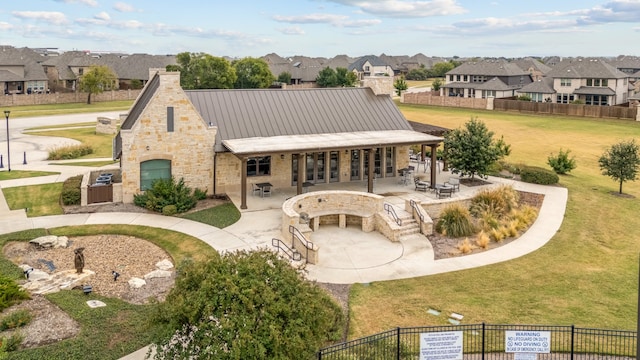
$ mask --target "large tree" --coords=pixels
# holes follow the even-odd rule
[[[458,173],[462,176],[467,176],[473,179],[477,175],[485,178],[490,166],[494,163],[510,153],[510,146],[506,144],[502,138],[495,140],[493,137],[494,133],[488,130],[484,123],[476,118],[471,118],[471,120],[465,124],[464,128],[453,129],[445,135],[444,146],[444,156],[451,167],[453,173]]]
[[[236,60],[232,64],[237,76],[237,79],[234,86],[238,89],[253,88],[267,88],[274,82],[275,78],[271,72],[267,64],[264,60],[250,57],[247,57],[240,60]]]
[[[612,146],[611,148],[607,148],[604,153],[599,159],[599,165],[603,175],[606,175],[619,182],[619,193],[622,194],[622,189],[623,183],[630,180],[635,181],[637,177],[640,161],[639,148],[634,139],[627,141],[623,141]]]
[[[336,76],[337,86],[348,87],[354,87],[357,80],[357,76],[354,72],[350,72],[347,68],[337,67],[336,70]]]
[[[166,325],[165,332],[157,338],[156,359],[198,358],[209,359],[311,359],[317,350],[329,341],[337,341],[341,337],[345,320],[341,308],[317,285],[304,279],[303,274],[269,250],[260,251],[227,253],[204,263],[187,262],[178,268],[178,277],[174,288],[160,307],[155,320]]]
[[[337,75],[335,70],[329,67],[325,67],[324,69],[320,70],[316,78],[316,82],[318,86],[323,87],[336,87],[338,83],[337,79]]]
[[[192,53],[184,52],[177,54],[176,59],[177,65],[171,65],[167,66],[167,71],[180,71],[180,79],[181,87],[185,89],[232,89],[237,78],[235,70],[226,59],[203,53]]]
[[[79,78],[79,89],[84,92],[88,93],[87,104],[91,104],[91,94],[99,94],[107,90],[110,90],[114,88],[116,84],[117,78],[115,74],[108,66],[102,65],[93,65]]]

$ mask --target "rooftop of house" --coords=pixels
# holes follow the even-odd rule
[[[496,60],[490,60],[472,61],[466,62],[446,73],[446,75],[462,75],[495,76],[501,77],[508,76],[516,76],[529,75],[529,72],[522,69],[517,65],[501,59]]]
[[[629,75],[620,71],[613,66],[599,58],[576,58],[578,59],[564,60],[555,65],[551,71],[546,74],[546,76],[554,78],[573,78],[578,79],[593,78],[612,79],[629,77]]]

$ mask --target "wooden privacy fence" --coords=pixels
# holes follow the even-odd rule
[[[576,104],[564,104],[540,102],[520,101],[516,100],[494,99],[494,110],[509,111],[516,111],[526,113],[536,113],[552,115],[560,115],[586,117],[601,118],[612,118],[636,120],[637,108],[624,107],[620,106],[600,106]]]

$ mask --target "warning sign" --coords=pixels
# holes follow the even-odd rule
[[[516,353],[550,353],[550,331],[505,331],[505,352]]]
[[[463,360],[463,331],[452,331],[449,332],[420,333],[420,360]]]

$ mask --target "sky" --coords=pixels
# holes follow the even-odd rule
[[[640,55],[637,40],[640,35],[640,0],[540,0],[536,1],[504,0],[491,1],[477,0],[188,0],[175,1],[154,0],[0,0],[0,45],[36,48],[55,48],[59,51],[86,50],[93,52],[143,53],[158,55],[186,52],[202,52],[216,56],[243,57],[259,57],[273,52],[283,57],[298,55],[328,58],[343,54],[353,57],[368,55],[413,55],[418,54],[443,57],[591,56]]]

